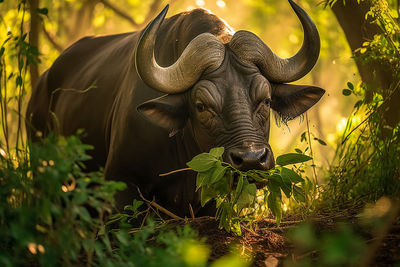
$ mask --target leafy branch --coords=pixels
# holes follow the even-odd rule
[[[257,188],[256,184],[261,185],[265,184],[268,192],[264,197],[264,201],[275,217],[278,226],[282,217],[282,191],[287,198],[295,197],[293,198],[300,202],[304,202],[306,198],[304,190],[298,184],[304,182],[303,178],[293,170],[284,166],[301,163],[311,160],[312,158],[306,155],[298,153],[290,153],[279,156],[276,160],[277,166],[275,169],[269,171],[251,170],[245,172],[236,169],[231,165],[223,161],[222,156],[224,152],[224,147],[212,148],[209,153],[203,153],[196,156],[187,164],[191,169],[197,172],[196,185],[196,190],[201,190],[201,205],[203,206],[211,200],[215,200],[217,209],[216,217],[219,221],[219,226],[238,235],[241,235],[240,222],[246,220],[242,215],[246,209],[250,208],[254,209],[257,197]]]

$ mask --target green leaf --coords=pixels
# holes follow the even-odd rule
[[[263,182],[267,181],[270,177],[272,175],[268,172],[253,170],[251,170],[246,173],[247,177],[251,180],[255,180],[257,182]]]
[[[295,149],[295,150],[297,153],[302,154],[303,153],[300,149],[296,148]]]
[[[126,183],[122,182],[109,181],[111,182],[107,183],[111,186],[111,190],[114,191],[122,191],[126,189],[127,187]]]
[[[209,171],[207,172],[200,172],[197,174],[196,183],[196,192],[200,187],[204,186],[209,185],[209,179],[211,176],[210,172]]]
[[[320,144],[326,146],[327,145],[326,142],[320,139],[315,137],[314,140],[318,141]]]
[[[0,58],[4,53],[5,49],[6,48],[2,47],[0,49]],[[0,1],[1,1],[2,0],[0,0]]]
[[[145,202],[138,200],[134,199],[133,201],[133,205],[132,205],[135,210],[136,210]]]
[[[354,90],[354,86],[351,82],[347,82],[347,85],[349,89]]]
[[[343,89],[342,92],[343,95],[347,96],[351,95],[352,91],[348,89]]]
[[[74,194],[74,200],[75,204],[80,205],[84,203],[88,198],[88,195],[82,192],[78,192]]]
[[[203,208],[205,204],[213,198],[217,196],[217,195],[215,191],[212,187],[207,186],[203,186],[201,189],[201,205]]]
[[[217,148],[212,148],[209,153],[210,154],[217,158],[223,157],[222,156],[224,152],[224,147],[215,147]]]
[[[241,236],[242,234],[240,224],[240,222],[238,221],[234,222],[232,222],[231,225],[230,230],[235,234],[238,236]],[[228,265],[231,266],[233,265]]]
[[[217,164],[213,171],[210,178],[210,182],[208,183],[212,184],[218,182],[223,176],[224,178],[225,173],[227,169],[227,167],[225,167],[219,164],[218,166]]]
[[[276,162],[278,165],[283,166],[287,166],[285,165],[300,163],[308,161],[312,159],[312,158],[306,155],[297,153],[290,153],[282,155],[281,155],[277,157]]]
[[[16,81],[16,85],[17,87],[22,85],[22,77],[21,76],[17,76]]]
[[[230,231],[229,222],[230,218],[229,214],[230,214],[229,210],[231,209],[230,204],[231,203],[223,203],[221,207],[221,213],[220,217],[219,228],[224,228],[228,232]]]
[[[209,170],[214,167],[214,166],[217,162],[217,159],[213,156],[207,153],[203,153],[194,157],[191,161],[186,164],[195,171],[200,172],[204,172]]]
[[[305,194],[304,190],[303,189],[299,187],[294,185],[293,188],[293,194],[295,199],[299,202],[304,202],[306,201]]]
[[[304,182],[304,179],[294,171],[290,169],[283,167],[282,166],[281,175],[282,177],[286,177],[290,179],[292,183],[297,184],[295,183]]]
[[[253,203],[255,199],[257,189],[255,184],[250,184],[246,181],[248,180],[244,180],[244,183],[242,191],[237,201],[237,205],[238,211],[239,211],[245,207],[247,207]]]
[[[269,191],[272,192],[277,193],[275,194],[280,194],[280,189],[281,177],[279,175],[275,174],[273,175],[272,175],[270,180],[268,182],[267,186]]]
[[[237,198],[239,197],[241,192],[242,192],[243,186],[243,176],[241,173],[239,176],[238,183],[236,189],[236,197],[237,195],[236,199]]]
[[[48,14],[48,9],[46,8],[37,8],[36,11],[40,14],[47,16]]]
[[[268,207],[272,212],[275,216],[275,217],[277,224],[278,225],[279,225],[282,217],[281,202],[281,197],[272,192],[268,195],[268,201],[267,199]]]
[[[91,222],[92,220],[92,219],[89,213],[85,207],[79,207],[79,212],[80,218],[87,222]]]
[[[280,186],[282,190],[285,194],[287,198],[290,198],[292,190],[292,183],[289,177],[285,176],[280,176],[281,181],[281,185]]]

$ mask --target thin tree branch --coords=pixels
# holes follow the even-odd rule
[[[184,169],[180,169],[172,171],[167,173],[159,174],[159,176],[166,176],[176,173],[184,171],[193,170],[190,168],[182,168]]]
[[[42,29],[44,34],[49,41],[55,49],[61,52],[63,51],[63,47],[56,38],[57,37],[48,32],[46,28],[45,27],[44,23],[42,23]]]
[[[139,188],[137,188],[140,198],[148,204],[148,205],[152,206],[158,210],[164,213],[174,219],[179,220],[184,220],[184,219],[180,217],[169,211],[163,207],[153,201],[150,201],[145,198],[144,197],[141,192]]]
[[[140,26],[133,20],[133,18],[123,11],[112,4],[109,1],[105,0],[100,0],[100,2],[104,4],[104,6],[110,9],[119,16],[125,19],[126,20],[135,27],[136,27]]]

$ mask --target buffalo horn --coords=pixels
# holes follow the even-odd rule
[[[213,35],[209,33],[203,33],[194,38],[187,46],[175,63],[168,67],[163,67],[159,66],[154,57],[154,49],[157,33],[163,21],[168,10],[168,4],[163,10],[146,28],[142,33],[136,48],[135,62],[137,71],[143,81],[149,86],[159,91],[170,94],[180,93],[191,87],[200,77],[203,72],[207,71],[211,71],[218,68],[221,64],[224,58],[225,48],[223,44]]]
[[[281,83],[295,81],[306,75],[313,67],[318,59],[320,48],[320,38],[316,26],[306,12],[291,0],[288,1],[297,15],[302,25],[304,33],[304,38],[302,46],[298,52],[293,56],[287,59],[283,59],[276,55],[262,40],[252,33],[247,31],[239,31],[235,33],[230,42],[229,46],[240,59],[245,62],[249,62],[255,64],[260,70],[263,75],[272,82]]]

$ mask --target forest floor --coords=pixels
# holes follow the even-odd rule
[[[218,228],[218,223],[214,218],[208,217],[202,217],[191,219],[190,223],[193,228],[197,230],[200,236],[206,238],[206,242],[211,248],[211,261],[225,255],[234,247],[239,248],[243,255],[253,255],[253,266],[282,266],[287,259],[293,262],[298,262],[307,257],[313,261],[317,266],[320,251],[316,250],[308,251],[301,251],[290,242],[287,233],[301,224],[305,222],[302,218],[293,216],[282,221],[279,228],[273,219],[266,219],[252,223],[251,229],[242,226],[242,236],[236,236]],[[306,221],[310,222],[318,233],[327,233],[337,231],[338,223],[343,224],[347,224],[366,240],[366,250],[362,257],[362,262],[356,265],[365,266],[393,266],[400,263],[400,216],[395,215],[388,226],[383,226],[384,230],[374,234],[359,226],[359,219],[358,215],[361,209],[347,209],[340,212],[325,214],[312,215]]]

